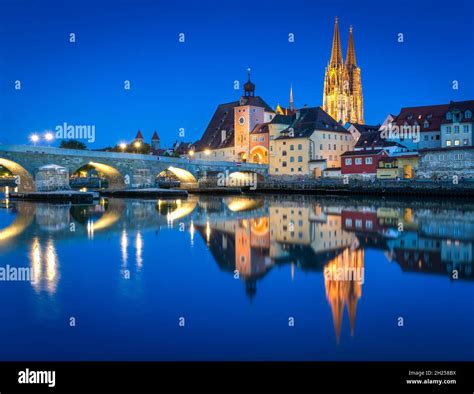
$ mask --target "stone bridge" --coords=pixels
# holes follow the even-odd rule
[[[37,178],[39,170],[46,166],[59,166],[67,169],[70,175],[88,164],[104,174],[109,184],[109,188],[117,189],[132,188],[138,188],[146,186],[145,178],[153,180],[161,173],[166,170],[170,171],[184,184],[193,184],[197,186],[198,181],[219,173],[228,175],[225,179],[229,178],[238,184],[247,184],[250,180],[255,178],[264,179],[268,174],[268,166],[264,165],[245,163],[238,164],[231,162],[199,160],[139,154],[82,150],[65,149],[50,147],[37,147],[22,145],[0,145],[0,164],[9,170],[16,177],[19,192],[37,191]]]

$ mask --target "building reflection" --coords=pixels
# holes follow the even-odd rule
[[[36,291],[45,291],[50,294],[54,294],[56,290],[59,278],[58,263],[58,259],[56,250],[53,239],[48,239],[44,242],[37,237],[32,239],[30,253],[30,264],[32,280],[31,282],[33,287]]]
[[[0,229],[0,249],[26,243],[30,248],[29,258],[34,277],[34,290],[55,293],[59,278],[57,246],[62,238],[80,237],[91,242],[104,235],[116,234],[121,270],[130,269],[133,265],[138,272],[146,263],[148,249],[152,250],[154,246],[151,242],[144,248],[149,232],[157,232],[162,228],[189,232],[190,246],[202,240],[222,271],[238,277],[248,298],[252,299],[258,295],[259,282],[276,267],[287,267],[288,280],[298,282],[299,273],[315,273],[314,279],[323,281],[328,308],[328,316],[332,316],[336,341],[340,342],[344,318],[348,319],[351,335],[356,332],[357,309],[362,297],[365,274],[365,252],[368,248],[383,251],[388,261],[398,265],[403,272],[441,275],[452,281],[454,271],[461,280],[473,280],[474,238],[474,210],[468,203],[466,207],[436,203],[417,205],[395,201],[320,198],[242,197],[201,197],[191,196],[186,200],[132,200],[102,199],[100,203],[88,206],[72,206],[10,202],[2,207],[17,216]]]

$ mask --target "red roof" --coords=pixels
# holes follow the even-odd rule
[[[159,137],[156,131],[155,131],[152,137],[152,141],[159,140]]]
[[[421,132],[428,131],[439,131],[441,124],[445,118],[447,111],[448,113],[449,104],[441,104],[443,105],[438,105],[414,107],[410,107],[402,108],[399,115],[395,117],[394,122],[399,127],[406,125],[412,126],[417,125],[419,126]]]
[[[140,130],[139,129],[135,138],[136,139],[143,139],[143,136]]]

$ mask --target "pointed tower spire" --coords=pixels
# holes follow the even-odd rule
[[[350,65],[355,66],[356,66],[356,58],[354,46],[352,28],[352,24],[350,27],[348,45],[346,60],[346,67]]]
[[[294,103],[293,94],[292,85],[290,85],[290,93],[289,108],[290,110],[294,110]]]
[[[342,66],[343,62],[341,46],[339,33],[338,22],[338,18],[337,15],[335,19],[334,32],[330,62],[330,66]]]

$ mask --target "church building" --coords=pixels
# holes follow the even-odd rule
[[[360,68],[357,66],[353,36],[352,25],[350,28],[348,45],[346,59],[344,64],[342,53],[338,23],[338,18],[336,17],[333,37],[331,57],[325,72],[323,96],[323,109],[333,118],[342,124],[348,123],[346,122],[364,124],[363,107],[363,100]]]

